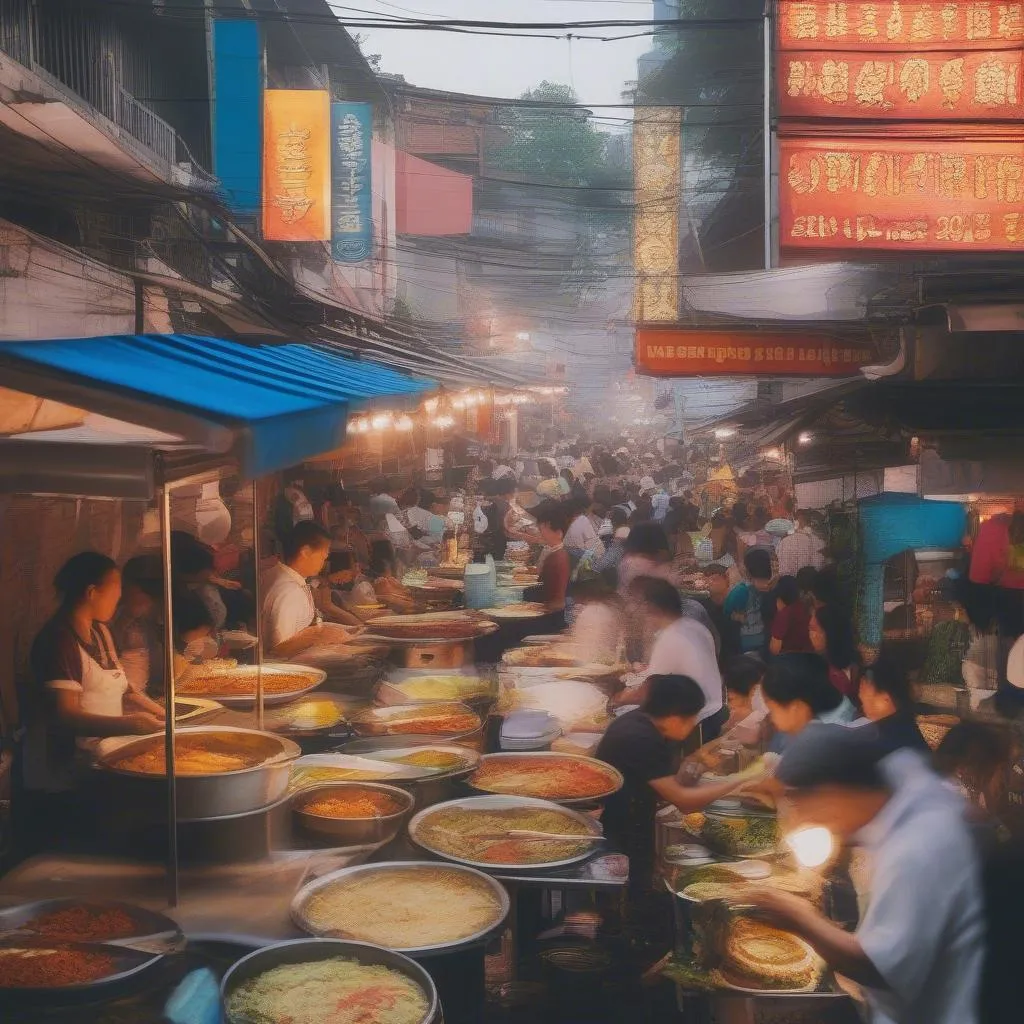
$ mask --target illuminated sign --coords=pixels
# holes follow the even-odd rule
[[[778,41],[782,50],[923,50],[992,49],[1018,46],[1024,39],[1024,2],[996,2],[965,0],[933,0],[929,2],[904,2],[900,0],[875,0],[871,2],[836,2],[825,0],[779,0]]]
[[[780,140],[781,164],[780,209],[781,244],[788,249],[910,249],[930,251],[1003,251],[1024,249],[1024,142],[946,142],[903,140],[886,142],[839,140],[830,142],[788,138]]]
[[[640,372],[654,375],[680,377],[703,376],[785,376],[834,377],[855,376],[862,366],[870,365],[877,361],[877,352],[869,341],[861,337],[853,339],[812,332],[769,333],[752,331],[715,331],[640,327],[635,332],[635,364]]]
[[[1009,50],[999,51],[928,53],[806,52],[778,54],[777,62],[779,110],[780,116],[842,118],[960,120],[965,121],[1019,117],[1024,107],[1022,75],[1023,53]]]
[[[634,113],[633,145],[634,189],[634,265],[636,277],[634,297],[634,319],[647,322],[672,322],[679,317],[679,282],[678,249],[681,188],[680,132],[681,112],[679,108],[659,108],[637,108]]]
[[[264,96],[264,146],[263,233],[267,240],[302,242],[330,240],[330,100],[327,91],[311,90],[267,90]]]
[[[334,102],[331,107],[331,145],[332,255],[335,260],[345,262],[360,262],[370,258],[372,251],[372,201],[371,178],[372,106],[364,103]]]

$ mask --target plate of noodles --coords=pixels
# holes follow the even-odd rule
[[[599,846],[593,839],[602,835],[599,824],[586,815],[552,802],[524,797],[494,795],[466,798],[431,806],[414,815],[409,824],[409,837],[420,847],[453,862],[487,870],[542,870],[576,863],[589,857]],[[552,833],[564,838],[549,840],[515,838],[508,835],[511,830]]]
[[[338,870],[306,884],[296,895],[291,906],[292,919],[299,927],[313,935],[371,942],[409,954],[448,952],[486,939],[504,922],[509,910],[509,895],[503,886],[487,874],[465,866],[416,861],[361,865]]]
[[[176,696],[202,697],[230,707],[248,707],[255,703],[257,691],[257,672],[262,675],[264,706],[270,706],[288,703],[321,685],[326,679],[326,672],[318,668],[282,663],[265,663],[260,670],[254,665],[239,665],[221,660],[212,665],[204,664],[189,666],[175,682]]]
[[[525,796],[569,805],[603,799],[615,793],[622,787],[624,780],[615,768],[597,759],[578,755],[548,752],[529,753],[498,753],[484,756],[477,770],[468,780],[469,785],[482,792]]]

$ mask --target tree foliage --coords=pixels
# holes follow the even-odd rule
[[[606,135],[593,126],[589,111],[579,106],[575,91],[567,85],[545,81],[521,95],[522,104],[511,104],[500,109],[496,118],[502,140],[490,156],[490,163],[499,170],[523,173],[527,178],[565,185],[588,186],[606,176]]]

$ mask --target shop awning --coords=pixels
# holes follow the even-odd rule
[[[234,458],[246,478],[262,475],[342,445],[348,411],[383,406],[399,408],[417,404],[421,395],[436,386],[430,381],[403,375],[377,363],[349,359],[305,345],[251,346],[223,339],[180,335],[134,335],[0,344],[0,368],[5,386],[181,438],[182,443]]]

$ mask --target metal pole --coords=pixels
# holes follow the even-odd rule
[[[160,490],[160,509],[163,574],[165,669],[165,768],[168,787],[168,830],[167,837],[168,905],[173,908],[179,904],[179,874],[177,832],[175,759],[175,701],[174,657],[175,651],[172,594],[171,524],[170,491],[165,483]]]
[[[261,540],[261,527],[257,480],[252,481],[253,524],[254,595],[256,609],[256,672],[257,680],[256,695],[257,729],[262,731],[264,727],[264,709],[263,692],[264,686],[262,672],[263,658],[262,611],[262,602],[260,580]]]
[[[772,228],[773,195],[772,182],[772,165],[773,161],[771,116],[772,72],[772,42],[771,1],[767,0],[764,11],[763,24],[763,50],[764,54],[763,97],[764,205],[764,265],[766,270],[771,269],[773,261]]]

